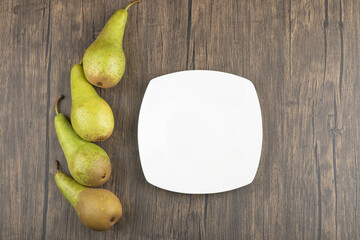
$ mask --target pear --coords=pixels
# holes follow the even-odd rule
[[[60,171],[60,165],[58,161],[56,161],[57,165],[57,172],[55,175],[55,181],[60,190],[65,197],[75,209],[81,222],[86,226],[97,231],[103,231],[108,229],[114,225],[120,218],[122,214],[122,208],[119,198],[111,192],[105,189],[89,188],[81,185],[64,173]]]
[[[83,56],[83,64],[85,75],[88,81],[95,86],[103,88],[110,88],[116,85],[121,79],[124,73],[126,62],[122,44],[127,18],[127,9],[133,4],[140,1],[137,0],[130,3],[125,9],[121,9],[115,12],[108,21],[96,39],[86,50]]]
[[[71,73],[71,95],[72,99],[71,116],[71,123],[76,133],[85,140],[92,142],[104,141],[112,134],[114,127],[114,118],[112,110],[106,101],[99,96],[91,84],[86,79],[84,73],[83,68],[79,63],[73,66]]]
[[[54,122],[55,127],[58,138],[67,161],[69,170],[74,179],[81,184],[87,186],[98,186],[104,184],[110,176],[111,172],[111,164],[108,155],[102,148],[95,144],[84,140],[77,135],[70,124],[65,115],[58,112],[58,103],[64,96],[60,96],[56,103],[55,110],[57,115],[56,116]]]

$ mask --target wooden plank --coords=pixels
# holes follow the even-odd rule
[[[0,63],[1,80],[0,89],[0,173],[1,177],[0,184],[0,210],[1,214],[0,227],[0,239],[25,239],[31,237],[35,239],[41,239],[43,230],[43,221],[44,201],[46,197],[46,163],[48,155],[47,148],[47,72],[47,54],[46,50],[48,23],[48,1],[0,1],[0,15],[3,19],[0,23],[1,34],[0,41],[0,50],[1,54]]]
[[[288,5],[289,11],[288,55],[289,59],[286,68],[287,79],[284,89],[284,133],[283,140],[286,145],[284,153],[286,163],[285,167],[286,187],[286,231],[288,235],[310,239],[320,239],[325,226],[330,226],[331,218],[327,224],[322,216],[323,211],[331,210],[331,206],[325,207],[322,203],[323,198],[321,188],[325,186],[332,189],[331,176],[331,171],[327,172],[328,181],[321,175],[320,166],[323,162],[318,153],[320,146],[327,146],[327,140],[322,134],[321,145],[316,134],[322,125],[317,121],[323,121],[323,117],[320,113],[318,107],[324,110],[328,107],[319,100],[319,93],[327,94],[326,89],[319,87],[323,81],[324,71],[324,59],[325,59],[323,26],[325,7],[324,2],[303,1],[303,2],[290,1]]]
[[[258,172],[254,182],[248,189],[252,192],[251,205],[247,206],[240,202],[236,203],[249,216],[241,220],[241,224],[246,224],[247,228],[239,230],[244,238],[272,239],[276,238],[281,239],[286,239],[286,189],[286,172],[284,168],[287,159],[284,156],[284,149],[288,145],[283,142],[284,131],[283,100],[283,88],[288,77],[286,74],[286,66],[288,59],[288,44],[287,33],[288,29],[286,26],[288,18],[287,13],[286,2],[270,1],[263,4],[263,1],[252,1],[250,4],[249,49],[248,66],[247,70],[248,78],[252,80],[258,92],[262,111],[263,123],[263,145],[262,156]],[[233,218],[239,218],[239,216],[235,212]],[[247,223],[249,217],[252,219],[251,224]],[[238,199],[245,198],[239,194]],[[249,228],[254,230],[249,234]]]
[[[54,123],[55,112],[54,105],[56,100],[59,95],[63,94],[66,97],[60,102],[59,110],[70,118],[71,103],[70,80],[70,73],[73,65],[80,62],[83,53],[86,48],[95,38],[98,33],[94,31],[96,25],[104,19],[100,10],[104,6],[102,1],[94,1],[91,9],[87,2],[77,1],[58,1],[52,0],[50,4],[50,21],[49,46],[51,67],[48,73],[51,80],[49,93],[50,105],[49,116],[50,116],[49,129],[50,149],[49,162],[48,209],[47,214],[47,227],[45,231],[45,239],[90,239],[94,232],[90,231],[80,222],[74,209],[62,195],[55,183],[54,178],[56,171],[55,160],[59,160],[63,168],[68,174],[66,161],[55,132]],[[85,15],[94,18],[86,24],[85,26]],[[95,12],[93,8],[99,8]]]
[[[337,62],[338,75],[335,77],[333,97],[333,112],[330,112],[328,129],[329,135],[332,139],[333,153],[333,159],[336,164],[336,183],[337,187],[336,200],[336,216],[335,216],[337,236],[338,239],[359,239],[359,216],[358,209],[359,201],[358,197],[359,173],[359,139],[360,133],[359,124],[360,110],[359,94],[360,80],[359,75],[360,71],[359,66],[360,59],[359,50],[359,12],[355,10],[360,8],[359,1],[355,1],[347,3],[346,1],[337,1],[333,3],[334,9],[330,8],[330,1],[329,7],[334,13],[333,21],[329,21],[329,31],[332,24],[334,33],[338,40],[332,48],[337,51],[337,58],[333,60]]]

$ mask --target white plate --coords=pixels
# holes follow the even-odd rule
[[[260,106],[255,88],[250,81],[241,77],[223,72],[195,70],[174,73],[158,77],[150,81],[143,99],[139,116],[138,131],[138,140],[141,163],[146,180],[150,183],[160,188],[175,192],[195,194],[216,193],[235,189],[251,183],[256,173],[259,163],[262,144],[262,123]]]

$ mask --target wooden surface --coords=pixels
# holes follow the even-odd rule
[[[360,29],[360,1],[330,0],[315,1],[209,0],[196,1],[146,0],[130,9],[124,42],[128,65],[123,79],[115,88],[98,91],[113,109],[116,124],[112,137],[100,145],[108,152],[113,165],[112,177],[103,187],[118,195],[123,205],[124,215],[111,230],[99,233],[89,230],[80,223],[74,210],[57,189],[54,180],[56,158],[66,167],[65,160],[53,126],[55,100],[61,93],[66,96],[59,107],[68,117],[71,108],[69,75],[72,65],[79,62],[84,51],[95,38],[111,15],[119,8],[124,8],[129,1],[121,0],[114,1],[14,0],[1,0],[0,5],[0,82],[0,239],[233,239],[360,239],[360,214],[358,194],[360,190],[360,95],[360,58],[359,51]],[[168,192],[154,187],[146,182],[141,169],[137,145],[137,118],[142,98],[149,80],[159,75],[186,69],[209,69],[229,72],[250,79],[254,84],[259,95],[263,119],[263,145],[261,161],[255,180],[251,185],[229,192],[212,195],[185,195]]]

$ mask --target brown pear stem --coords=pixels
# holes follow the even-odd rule
[[[57,159],[56,161],[56,167],[59,173],[60,171],[61,173],[60,164],[60,163]]]
[[[62,95],[60,95],[57,100],[55,106],[56,115],[58,115],[59,114],[58,109],[58,103],[61,102],[59,101],[65,97]]]
[[[126,12],[130,6],[131,7],[133,4],[140,2],[142,0],[135,0],[131,2],[125,9]]]

